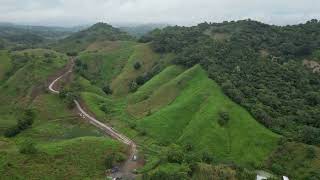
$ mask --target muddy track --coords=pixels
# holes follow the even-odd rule
[[[76,111],[80,116],[81,117],[85,119],[93,125],[100,129],[108,135],[114,139],[115,139],[129,146],[130,148],[130,154],[127,160],[121,165],[120,170],[109,175],[113,178],[117,178],[134,179],[136,175],[132,172],[139,166],[137,161],[132,159],[136,158],[138,153],[136,144],[130,139],[124,135],[118,132],[108,125],[101,122],[94,117],[94,115],[89,115],[93,113],[91,113],[86,110],[81,104],[78,100],[74,100],[74,102],[76,106]],[[55,94],[59,94],[59,88],[61,87],[57,87],[57,83],[64,78],[68,76],[73,72],[74,62],[74,58],[71,58],[71,64],[68,69],[67,67],[64,71],[63,74],[58,77],[57,77],[50,83],[48,87],[49,91]]]

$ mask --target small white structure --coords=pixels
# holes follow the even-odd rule
[[[132,160],[133,161],[137,161],[138,158],[137,155],[133,155]]]
[[[286,176],[283,176],[283,180],[288,180],[290,179]]]
[[[267,177],[261,176],[262,175],[257,175],[256,180],[267,180]]]

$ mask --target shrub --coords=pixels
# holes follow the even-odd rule
[[[100,106],[100,110],[106,113],[110,112],[109,111],[106,104],[104,104]]]
[[[70,56],[77,56],[79,54],[76,52],[67,52],[67,55]]]
[[[227,112],[222,111],[220,112],[219,113],[218,122],[220,126],[225,126],[228,122],[230,118],[229,117],[229,116]]]
[[[32,110],[28,109],[24,111],[23,117],[19,118],[17,124],[9,128],[4,132],[4,136],[7,137],[13,137],[20,133],[22,131],[32,126],[34,118],[34,114]]]
[[[145,82],[145,78],[142,76],[138,76],[136,79],[137,86],[138,85],[143,85]]]
[[[105,85],[102,89],[107,95],[109,95],[113,93],[113,92],[109,85]]]
[[[136,62],[134,65],[134,69],[137,70],[139,70],[141,67],[141,63],[140,62]]]
[[[20,130],[16,124],[15,126],[11,127],[6,130],[5,129],[4,136],[8,138],[10,137],[13,137],[20,133]]]
[[[167,158],[170,163],[182,163],[182,162],[184,158],[184,153],[181,147],[175,144],[172,144],[168,147],[167,152]]]
[[[213,161],[213,157],[207,152],[203,152],[202,155],[202,161],[208,164],[209,164]]]
[[[21,145],[19,148],[19,152],[23,154],[34,154],[38,151],[37,150],[33,141],[29,140],[25,140]]]
[[[135,92],[138,88],[138,86],[136,82],[135,81],[131,81],[129,84],[129,91],[131,92]]]

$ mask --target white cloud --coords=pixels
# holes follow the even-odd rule
[[[82,24],[99,21],[115,23],[146,23],[150,22],[157,23],[161,22],[166,23],[188,25],[206,21],[213,21],[234,20],[248,18],[255,19],[269,23],[278,24],[287,24],[298,23],[313,18],[320,18],[320,0],[221,0],[0,0],[0,21],[38,24],[71,25]]]

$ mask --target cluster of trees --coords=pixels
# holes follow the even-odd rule
[[[59,97],[67,104],[68,108],[73,109],[75,105],[74,100],[78,99],[80,96],[79,91],[80,93],[82,88],[81,85],[76,82],[72,82],[70,86],[63,88],[59,94]]]
[[[4,136],[7,137],[13,137],[17,135],[21,132],[31,127],[34,121],[35,114],[34,113],[31,109],[26,109],[28,110],[25,110],[22,116],[18,119],[17,124],[9,128],[4,132]]]
[[[283,27],[266,25],[255,21],[247,20],[242,21],[218,23],[212,24],[204,23],[194,27],[170,27],[150,33],[148,36],[152,43],[154,50],[160,53],[176,53],[177,57],[175,63],[189,67],[197,64],[201,64],[203,68],[207,70],[209,77],[213,79],[221,85],[222,89],[229,97],[249,110],[253,116],[267,127],[288,137],[297,139],[309,144],[314,144],[319,145],[320,137],[320,80],[319,75],[314,73],[302,65],[302,60],[313,56],[314,52],[320,48],[320,24],[317,20],[312,20],[304,24]],[[211,37],[217,33],[223,33],[228,35],[224,40],[218,40]]]
[[[217,168],[215,167],[212,156],[206,152],[201,153],[197,152],[198,153],[193,152],[193,148],[191,144],[186,144],[182,146],[175,144],[171,144],[164,150],[160,156],[161,157],[157,167],[152,171],[143,175],[142,180],[159,180],[166,179],[179,180],[192,179],[198,177],[199,173],[203,175],[204,172],[199,172],[199,170],[202,166],[206,166],[209,171],[205,172],[211,177],[216,177],[212,179],[224,179],[227,177],[234,177],[234,179],[251,179],[256,174],[232,164]]]

